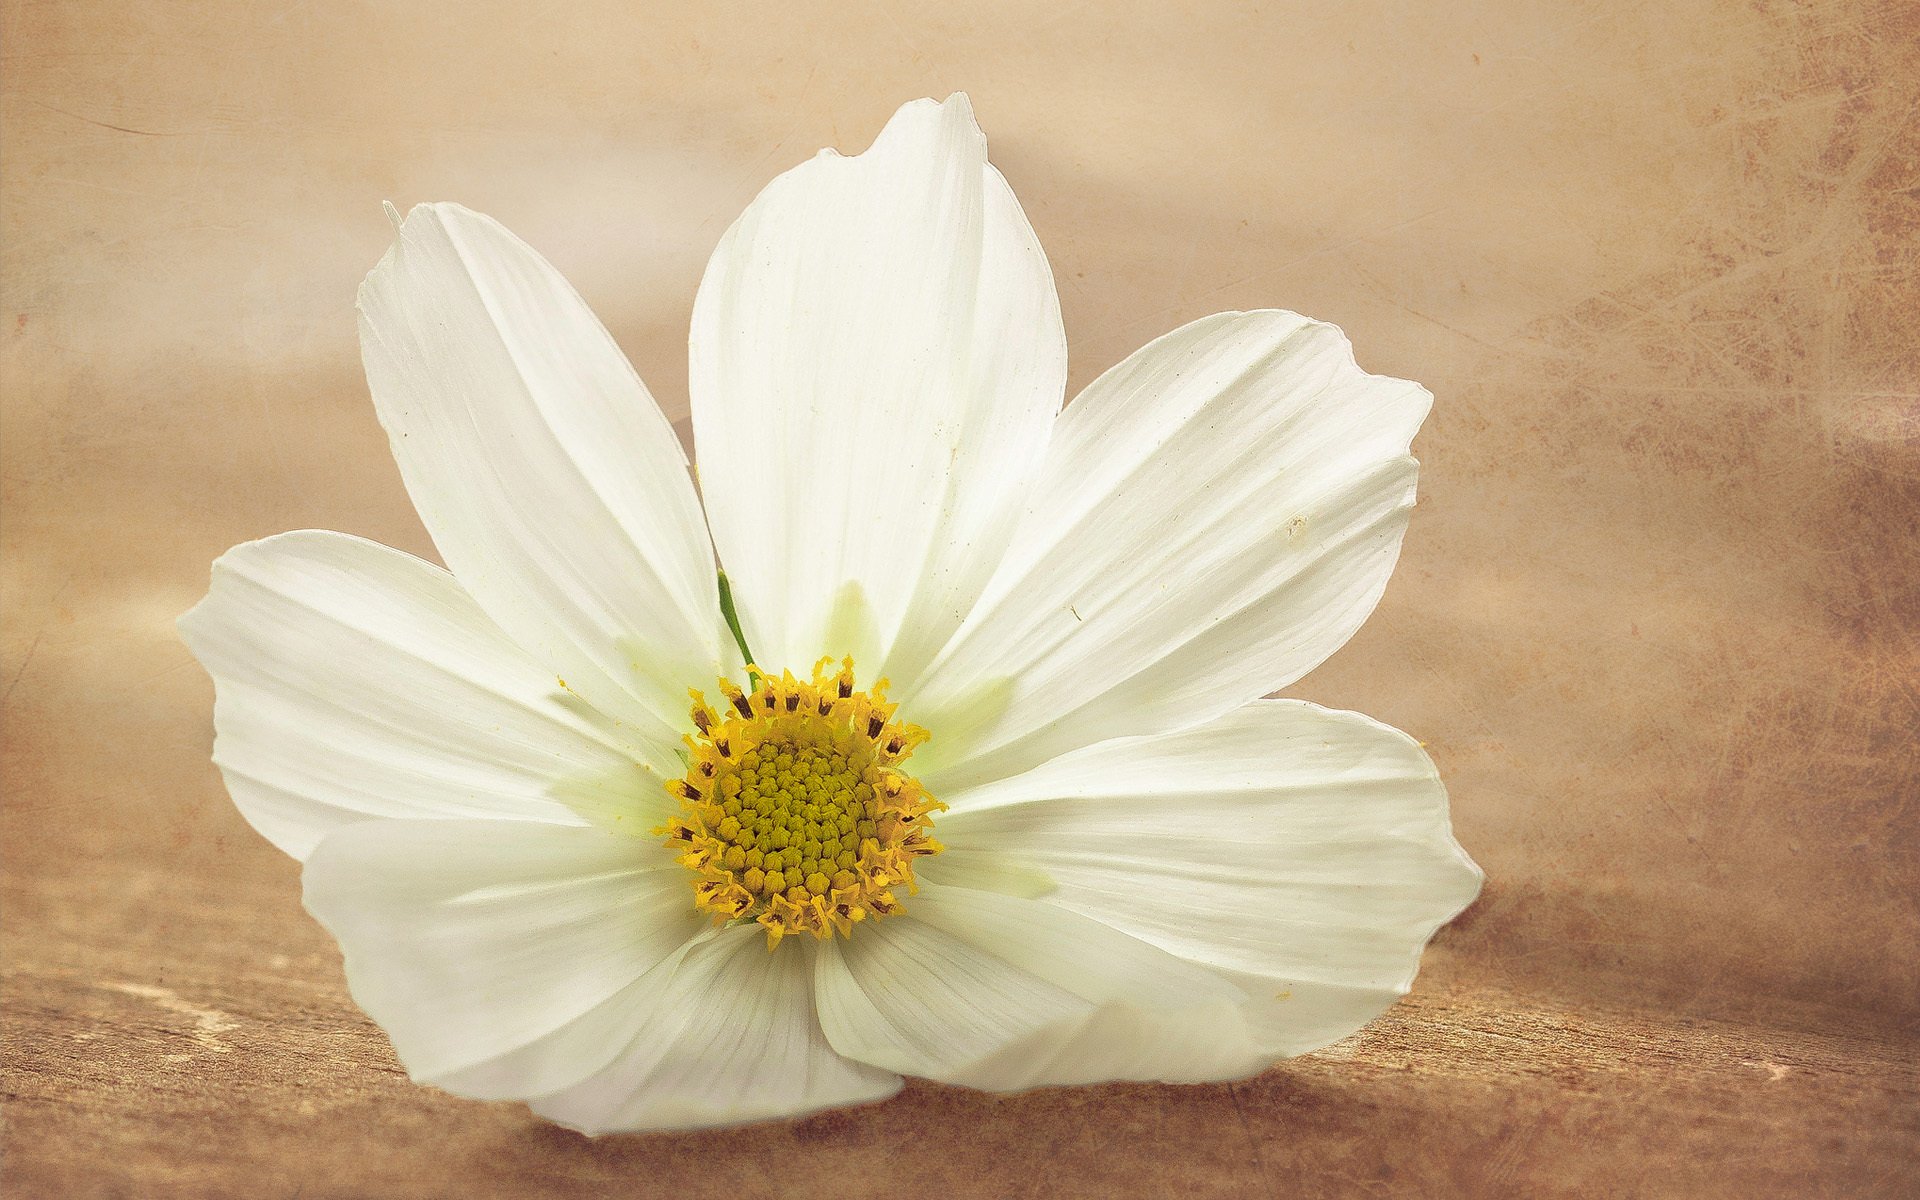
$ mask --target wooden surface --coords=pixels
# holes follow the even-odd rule
[[[1920,10],[1909,4],[1487,0],[1471,5],[1034,4],[789,6],[474,3],[373,6],[0,1],[0,397],[5,811],[0,824],[0,1058],[5,1067],[0,1187],[9,1196],[1225,1196],[1404,1195],[1891,1196],[1913,1194],[1920,1165],[1920,835]],[[823,144],[859,150],[902,99],[967,88],[1057,272],[1078,386],[1156,333],[1218,309],[1284,305],[1345,325],[1369,369],[1422,379],[1438,399],[1418,442],[1423,490],[1400,569],[1372,623],[1293,694],[1370,713],[1425,739],[1453,790],[1457,832],[1490,876],[1482,901],[1438,940],[1413,997],[1356,1039],[1231,1087],[1106,1087],[994,1098],[918,1084],[881,1106],[737,1132],[592,1140],[413,1086],[345,995],[336,950],[299,908],[296,868],[244,827],[208,763],[211,688],[171,629],[228,545],[293,527],[341,528],[428,555],[359,380],[351,295],[389,236],[378,202],[454,198],[502,218],[573,277],[684,429],[686,319],[706,253],[758,187]]]
[[[259,1196],[606,1195],[872,1198],[1145,1196],[1182,1198],[1377,1195],[1891,1196],[1909,1194],[1920,1125],[1920,1069],[1895,1039],[1804,1013],[1819,1029],[1680,1019],[1477,989],[1462,979],[1458,955],[1444,955],[1416,996],[1349,1042],[1231,1086],[1115,1085],[997,1097],[917,1083],[886,1103],[741,1131],[591,1139],[538,1122],[521,1107],[463,1102],[413,1086],[337,984],[338,956],[317,930],[292,939],[259,918],[294,886],[288,868],[233,896],[173,897],[166,924],[142,922],[131,899],[115,933],[60,926],[68,963],[21,961],[11,995],[8,1195]],[[94,907],[84,893],[51,889],[17,921]],[[173,886],[162,870],[143,880],[155,897]]]

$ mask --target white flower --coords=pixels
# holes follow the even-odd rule
[[[295,532],[238,547],[216,562],[210,594],[181,624],[217,685],[215,758],[243,815],[303,864],[306,907],[340,940],[353,997],[387,1032],[412,1078],[470,1097],[528,1099],[537,1113],[583,1131],[682,1128],[778,1117],[889,1096],[906,1074],[994,1090],[1117,1079],[1230,1080],[1350,1034],[1408,989],[1426,939],[1475,896],[1481,875],[1451,838],[1443,785],[1414,740],[1362,716],[1260,697],[1295,681],[1341,646],[1377,603],[1396,558],[1416,487],[1409,444],[1431,401],[1417,384],[1362,373],[1338,329],[1281,311],[1218,314],[1166,334],[1102,376],[1062,412],[1066,346],[1048,263],[961,97],[905,105],[863,156],[821,155],[774,180],[719,243],[693,309],[690,384],[703,506],[674,433],[604,329],[548,263],[490,219],[449,204],[416,207],[359,295],[365,370],[407,487],[450,570],[338,532]],[[728,573],[752,673],[727,623],[715,557]]]

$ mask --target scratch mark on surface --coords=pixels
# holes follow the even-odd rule
[[[33,103],[49,111],[102,128],[139,136],[152,137],[178,136],[171,133],[142,130],[118,125],[82,115],[34,99]]]
[[[4,691],[0,693],[0,706],[4,706],[30,663],[44,635],[44,628],[35,636],[13,677],[9,681]]]
[[[1767,1082],[1772,1083],[1782,1081],[1793,1069],[1789,1066],[1769,1061],[1742,1060],[1742,1065],[1765,1070],[1768,1074]]]
[[[1259,1151],[1258,1142],[1248,1122],[1235,1084],[1230,1082],[1226,1086],[1239,1124],[1246,1140],[1249,1155],[1261,1180],[1265,1182],[1266,1174],[1263,1160]]]
[[[106,986],[118,992],[152,1001],[159,1007],[169,1012],[194,1018],[193,1040],[202,1048],[215,1053],[227,1053],[230,1048],[220,1039],[219,1035],[237,1028],[239,1024],[227,1014],[217,1009],[201,1007],[185,1001],[170,989],[151,985],[128,983],[113,983]]]

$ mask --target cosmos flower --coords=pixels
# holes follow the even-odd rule
[[[339,532],[292,532],[232,549],[182,630],[217,685],[215,758],[242,814],[303,866],[305,906],[339,940],[353,997],[386,1031],[412,1078],[467,1097],[524,1099],[544,1117],[587,1132],[694,1127],[774,1118],[888,1097],[907,1075],[997,1091],[1118,1079],[1193,1081],[1239,1078],[1352,1033],[1408,989],[1426,940],[1476,895],[1481,874],[1451,838],[1444,787],[1416,741],[1366,717],[1263,696],[1294,682],[1342,645],[1376,605],[1394,565],[1416,490],[1409,445],[1431,402],[1417,384],[1362,373],[1338,329],[1281,310],[1219,314],[1166,333],[1103,375],[1062,411],[1067,347],[1048,263],[961,96],[903,106],[864,155],[824,153],[774,180],[719,242],[693,306],[690,381],[699,489],[673,431],[603,327],[549,263],[490,219],[449,203],[414,208],[359,293],[364,368],[406,486],[448,569]]]

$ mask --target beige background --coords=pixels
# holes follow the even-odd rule
[[[1916,1185],[1920,749],[1920,9],[1904,4],[1490,0],[1468,4],[1096,4],[840,5],[7,3],[0,7],[4,197],[5,887],[5,1185],[10,1195],[548,1194],[575,1184],[670,1195],[1017,1196],[1421,1194],[1896,1194]],[[1218,309],[1282,305],[1343,324],[1369,369],[1423,380],[1438,400],[1420,440],[1423,491],[1400,570],[1373,622],[1295,694],[1372,713],[1427,740],[1453,791],[1458,834],[1490,876],[1481,902],[1437,940],[1413,998],[1355,1040],[1232,1087],[1119,1086],[993,1098],[920,1084],[883,1106],[742,1131],[588,1142],[526,1115],[414,1088],[344,993],[335,948],[299,908],[296,868],[245,827],[208,764],[211,688],[171,628],[229,544],[299,526],[350,530],[428,555],[360,380],[351,297],[390,234],[377,204],[453,198],[502,218],[575,280],[684,430],[684,336],[699,271],[722,230],[763,183],[822,145],[861,150],[900,101],[965,88],[1053,260],[1079,385],[1154,334]]]

